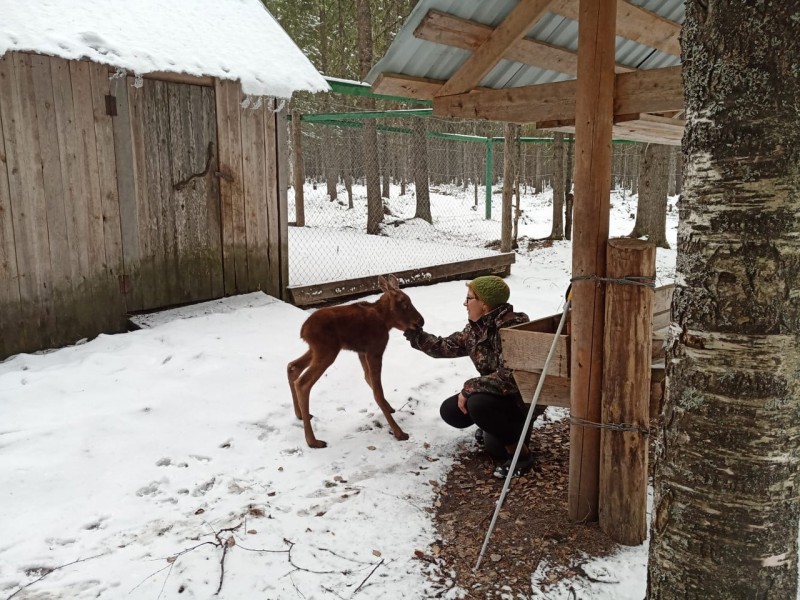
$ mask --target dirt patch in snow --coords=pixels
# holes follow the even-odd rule
[[[465,444],[435,503],[435,522],[440,539],[423,553],[418,551],[418,558],[435,565],[433,579],[441,588],[440,598],[453,586],[465,590],[467,599],[508,598],[529,598],[531,593],[531,574],[536,572],[539,589],[545,592],[549,585],[561,579],[587,575],[581,566],[591,557],[608,556],[618,547],[594,524],[581,525],[570,522],[567,510],[569,459],[569,426],[565,418],[554,422],[545,416],[543,425],[534,431],[532,446],[538,461],[530,473],[513,481],[505,500],[479,571],[473,571],[504,482],[492,476],[493,466],[490,458],[473,443]]]

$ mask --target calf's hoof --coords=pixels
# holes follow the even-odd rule
[[[394,434],[397,439],[401,441],[407,440],[410,436],[406,433],[401,431],[400,433],[395,432]]]
[[[314,448],[323,448],[327,447],[327,443],[324,441],[315,439],[311,441],[307,441],[309,447]]]

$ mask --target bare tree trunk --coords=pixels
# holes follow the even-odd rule
[[[552,186],[553,199],[552,212],[552,226],[549,239],[558,240],[563,239],[563,232],[564,226],[563,217],[565,193],[564,162],[564,133],[556,132],[553,139],[553,159],[552,163],[553,167]]]
[[[537,194],[543,191],[542,188],[541,166],[542,158],[541,144],[535,144],[534,163],[534,193]]]
[[[348,208],[350,209],[354,208],[353,201],[352,176],[348,171],[344,177],[344,183],[346,191],[348,198]]]
[[[381,196],[386,199],[390,199],[390,172],[389,174],[390,167],[388,157],[389,152],[387,147],[388,141],[384,132],[382,133],[380,143],[380,163],[382,167],[381,179],[382,183]]]
[[[519,126],[512,123],[504,123],[504,167],[502,197],[501,224],[501,243],[500,248],[501,252],[510,252],[512,248],[512,211],[514,184],[516,176],[516,155],[515,146]]]
[[[668,186],[667,196],[673,196],[677,193],[675,191],[676,181],[676,171],[677,157],[680,152],[680,148],[674,147],[669,147]]]
[[[682,151],[679,147],[676,157],[675,187],[675,194],[680,195],[683,190],[683,170],[684,156]]]
[[[666,217],[670,146],[655,144],[646,144],[643,149],[643,156],[639,177],[640,183],[638,203],[635,225],[629,237],[638,238],[645,236],[658,247],[669,248],[669,244],[666,238]]]
[[[680,208],[677,272],[667,357],[667,394],[663,411],[663,427],[656,450],[654,497],[648,577],[649,600],[725,598],[794,599],[798,594],[798,526],[800,522],[800,380],[800,304],[796,298],[800,285],[800,154],[800,121],[796,116],[800,90],[800,4],[792,2],[742,2],[731,0],[687,0],[682,42],[687,123],[683,142],[687,168]]]
[[[301,119],[299,111],[293,109],[292,114],[292,140],[293,162],[293,179],[295,210],[295,223],[297,227],[305,227],[304,200],[304,180],[305,180],[303,168]]]
[[[644,153],[644,145],[639,145],[634,147],[638,151],[628,154],[630,157],[627,162],[628,168],[628,175],[630,178],[630,186],[631,194],[635,195],[639,193],[639,189],[640,183],[639,174],[641,170],[641,159]]]
[[[520,179],[518,175],[515,185],[515,200],[512,237],[512,249],[515,249],[519,247],[518,241],[519,233],[519,221],[522,215],[520,187]]]
[[[326,171],[326,190],[330,201],[336,200],[338,196],[337,187],[338,181],[337,168],[335,164],[336,160],[336,155],[332,148],[336,145],[331,142],[331,131],[326,131],[326,137],[329,145],[326,148],[326,153],[330,161],[327,166]]]
[[[572,216],[574,197],[572,190],[573,184],[574,146],[574,137],[571,133],[566,136],[567,143],[566,170],[565,193],[565,209],[564,236],[566,240],[571,240],[572,230]]]
[[[336,145],[334,139],[336,135],[332,128],[323,125],[321,131],[321,151],[327,194],[331,202],[337,199],[337,155],[334,149]],[[325,73],[329,71],[330,48],[330,29],[327,16],[327,3],[319,3],[317,7],[319,11],[318,15],[319,31],[319,51],[320,69]],[[330,103],[330,94],[324,94],[322,105],[322,112],[328,112]]]
[[[364,144],[363,150],[367,192],[367,234],[378,234],[384,217],[380,189],[376,122],[372,119],[367,119],[363,128]],[[356,0],[358,28],[359,72],[361,79],[365,79],[372,65],[373,57],[373,44],[371,28],[372,18],[369,0]],[[375,103],[373,99],[365,99],[364,104],[366,109],[375,109]]]
[[[416,209],[415,218],[420,218],[432,224],[432,217],[429,190],[427,139],[426,133],[427,123],[425,119],[417,118],[413,122],[412,145],[411,153],[416,194]]]

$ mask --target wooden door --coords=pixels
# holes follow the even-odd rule
[[[214,89],[210,87],[145,79],[136,87],[131,77],[114,81],[113,93],[116,99],[115,135],[118,155],[129,168],[120,170],[120,207],[125,269],[124,290],[128,311],[144,310],[216,298],[223,296],[223,273],[218,172],[218,151]]]

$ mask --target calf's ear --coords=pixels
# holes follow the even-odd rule
[[[395,275],[391,274],[387,276],[388,284],[392,289],[400,289],[398,280]]]
[[[387,279],[382,276],[378,276],[378,282],[380,289],[384,292],[388,291],[389,288],[390,290],[390,285],[387,281]]]

